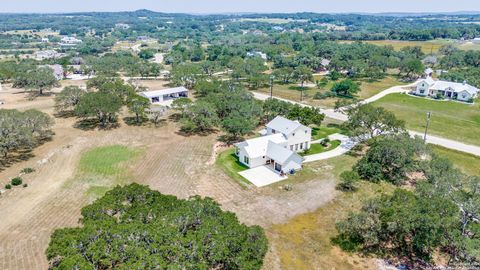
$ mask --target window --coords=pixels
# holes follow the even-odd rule
[[[292,136],[295,136],[295,133],[293,133]]]
[[[305,134],[307,134],[307,130],[305,130]]]
[[[295,144],[295,151],[299,150],[298,149],[298,144]]]
[[[305,142],[305,149],[308,149],[308,142]]]
[[[276,132],[273,128],[271,132],[273,133],[271,134],[273,134],[277,133]]]
[[[244,157],[244,162],[245,164],[249,164],[249,157],[245,156]]]
[[[300,149],[303,149],[303,143],[300,143]]]
[[[235,148],[235,152],[238,157],[240,152],[239,148]]]
[[[290,146],[290,150],[293,151],[293,147],[295,146],[291,145]]]

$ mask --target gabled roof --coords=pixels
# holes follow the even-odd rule
[[[447,88],[451,88],[454,92],[459,93],[465,91],[472,95],[476,95],[480,90],[477,88],[466,83],[460,83],[444,81],[435,81],[435,82],[431,87],[431,89],[438,90],[446,90]]]
[[[434,81],[433,78],[429,76],[425,79],[421,81],[423,81],[427,83],[427,84],[431,86],[432,85],[435,83],[435,79]]]
[[[274,134],[251,139],[235,144],[236,147],[240,148],[244,148],[247,154],[250,158],[254,158],[261,157],[266,155],[268,146],[270,142],[277,144],[285,143],[287,141],[283,134],[278,133]]]
[[[171,88],[159,90],[149,91],[141,92],[140,95],[141,95],[148,98],[156,97],[175,93],[188,92],[188,91],[189,90],[184,87],[178,87],[174,88]]]
[[[266,156],[274,160],[278,163],[285,165],[289,160],[293,159],[300,163],[303,161],[303,158],[294,152],[288,149],[281,145],[273,143],[274,142],[269,141],[267,147],[267,151]]]
[[[288,135],[293,132],[299,127],[303,125],[297,121],[293,121],[288,119],[281,116],[278,116],[275,118],[266,125],[266,127],[273,129],[276,131],[280,132],[283,134]]]

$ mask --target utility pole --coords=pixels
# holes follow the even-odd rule
[[[424,138],[424,142],[426,142],[428,129],[429,127],[430,120],[431,116],[431,112],[427,112],[426,126],[425,129]]]
[[[272,75],[270,77],[270,98],[273,99],[273,82],[275,77]]]

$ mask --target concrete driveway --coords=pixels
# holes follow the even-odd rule
[[[272,169],[266,165],[258,167],[239,172],[239,174],[258,187],[262,187],[287,179],[287,177],[285,176],[281,176]]]

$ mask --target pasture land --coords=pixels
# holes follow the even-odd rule
[[[480,137],[477,135],[480,134],[480,106],[478,102],[474,104],[467,104],[451,101],[440,101],[403,94],[390,94],[375,102],[373,104],[377,106],[381,106],[395,113],[398,118],[404,120],[408,129],[423,132],[425,129],[427,112],[432,112],[429,129],[429,134],[435,135],[446,138],[475,145],[480,145]]]
[[[58,228],[78,226],[81,208],[104,193],[114,185],[133,182],[144,184],[165,194],[172,194],[184,199],[194,195],[211,197],[222,205],[223,209],[235,212],[241,221],[250,225],[256,224],[268,229],[272,225],[288,222],[292,217],[314,211],[333,200],[338,194],[335,190],[336,177],[333,173],[337,159],[310,164],[296,175],[283,182],[263,188],[242,185],[232,179],[220,168],[209,163],[219,134],[204,136],[182,136],[176,123],[167,121],[157,128],[129,126],[121,121],[126,116],[123,112],[119,117],[120,127],[110,130],[81,130],[74,127],[77,120],[73,118],[56,118],[53,130],[55,134],[52,140],[34,149],[29,160],[16,163],[0,172],[0,180],[3,185],[26,167],[34,168],[35,172],[22,176],[28,187],[16,187],[0,196],[0,269],[46,269],[48,265],[44,253],[53,231]],[[53,115],[53,95],[39,97],[32,100],[21,90],[4,85],[1,98],[5,103],[2,108],[25,110],[35,108]],[[283,269],[277,251],[272,247],[267,256],[264,269]],[[280,187],[290,183],[294,190],[286,191]]]
[[[401,85],[405,83],[399,81],[395,76],[387,76],[384,78],[376,81],[358,80],[360,84],[360,90],[357,94],[358,99],[365,99],[393,86]],[[333,81],[328,81],[327,85],[320,88],[314,87],[305,87],[303,93],[303,102],[310,105],[317,106],[321,108],[333,108],[338,98],[315,99],[313,98],[317,92],[324,93],[329,92],[335,82]],[[301,95],[301,88],[296,84],[275,84],[273,90],[273,95],[282,98],[299,102]],[[261,88],[255,91],[270,95],[270,88]],[[322,78],[318,76],[314,79],[318,80]]]
[[[480,176],[480,157],[464,153],[449,149],[439,146],[431,145],[433,151],[442,157],[445,157],[452,161],[456,167],[463,171],[465,174]]]
[[[395,188],[388,184],[376,184],[365,182],[361,182],[359,190],[353,193],[341,193],[334,199],[313,212],[297,216],[290,220],[286,223],[274,225],[266,231],[269,238],[269,243],[278,253],[282,269],[315,269],[320,266],[324,269],[376,269],[375,260],[371,258],[365,257],[355,254],[346,253],[336,246],[331,243],[331,239],[337,234],[335,223],[348,215],[348,213],[359,209],[364,202],[369,199],[385,193],[391,192]],[[335,179],[338,179],[338,175],[343,171],[351,168],[355,161],[353,157],[343,156],[333,160],[321,161],[316,166],[322,163],[327,166],[331,166],[331,171]]]

